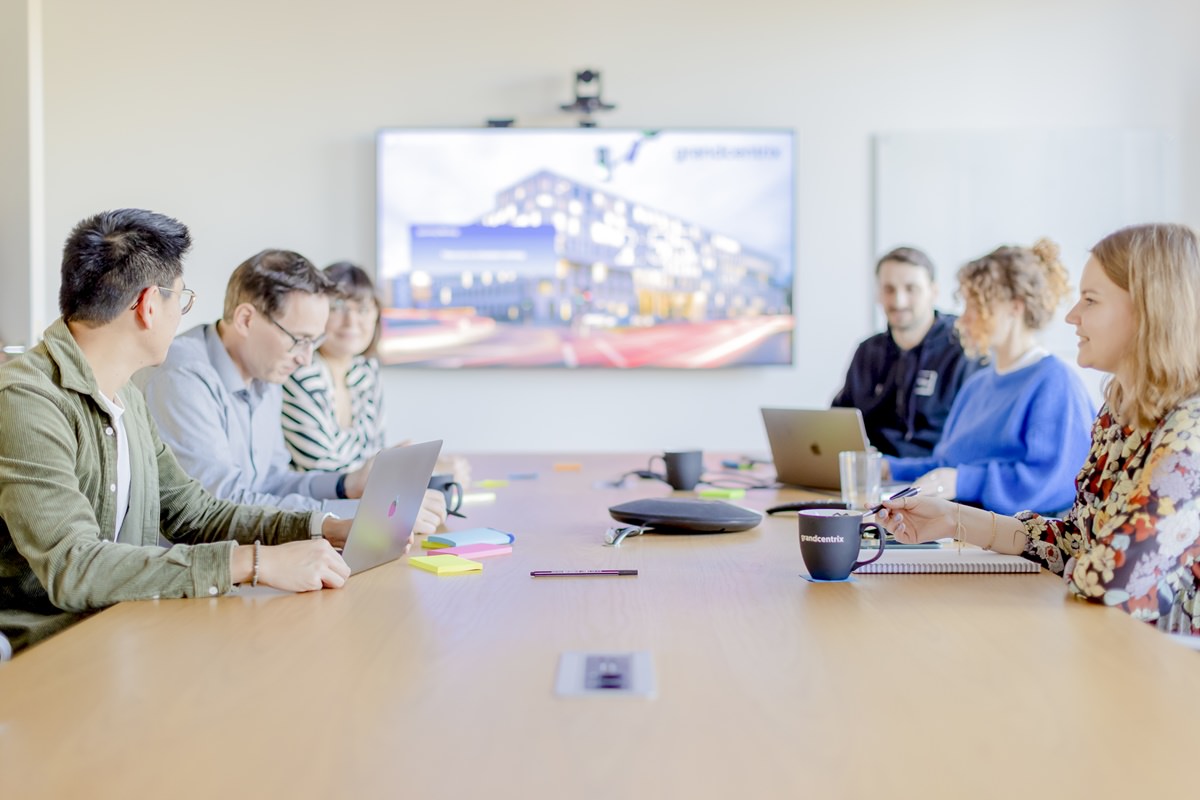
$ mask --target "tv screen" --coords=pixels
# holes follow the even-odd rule
[[[701,368],[792,363],[794,144],[790,130],[733,130],[483,129],[387,129],[377,135],[378,279],[386,304],[379,350],[381,361],[437,367],[524,367]]]

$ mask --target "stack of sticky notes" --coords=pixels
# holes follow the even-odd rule
[[[481,571],[483,566],[481,563],[455,555],[446,555],[439,554],[424,556],[414,556],[410,558],[410,563],[416,567],[439,575],[458,574]]]
[[[515,538],[512,534],[491,528],[473,528],[428,536],[420,545],[430,554],[410,557],[410,563],[414,566],[441,575],[482,571],[483,565],[475,559],[511,554],[511,545]]]
[[[515,538],[512,534],[492,528],[474,528],[463,530],[430,535],[422,543],[422,547],[429,550],[437,550],[482,544],[487,545],[511,545]]]

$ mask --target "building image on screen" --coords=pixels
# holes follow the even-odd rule
[[[785,131],[615,131],[588,129],[381,130],[378,139],[379,282],[387,303],[379,354],[384,363],[445,367],[637,367],[698,368],[791,363],[794,188],[793,134]]]

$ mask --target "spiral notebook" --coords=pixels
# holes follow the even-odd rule
[[[927,550],[887,550],[879,560],[857,569],[854,574],[974,574],[978,573],[991,574],[1037,573],[1041,570],[1039,565],[1020,556],[1000,554],[978,548],[960,549],[950,546],[941,549]]]

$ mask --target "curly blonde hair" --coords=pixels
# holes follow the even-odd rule
[[[994,328],[993,307],[998,303],[1020,300],[1024,305],[1023,322],[1031,330],[1041,330],[1053,317],[1055,311],[1069,293],[1068,274],[1059,257],[1060,249],[1052,240],[1042,238],[1031,247],[1002,246],[988,254],[963,266],[958,273],[960,295],[968,305],[973,305],[976,312],[970,322],[959,319],[957,327],[965,348],[973,358],[986,354]]]
[[[1174,224],[1148,224],[1124,228],[1103,238],[1090,252],[1112,282],[1130,294],[1135,314],[1135,335],[1127,353],[1104,390],[1106,402],[1122,423],[1145,429],[1154,427],[1166,414],[1184,400],[1200,394],[1200,329],[1196,326],[1200,307],[1200,253],[1196,233],[1186,226]]]

